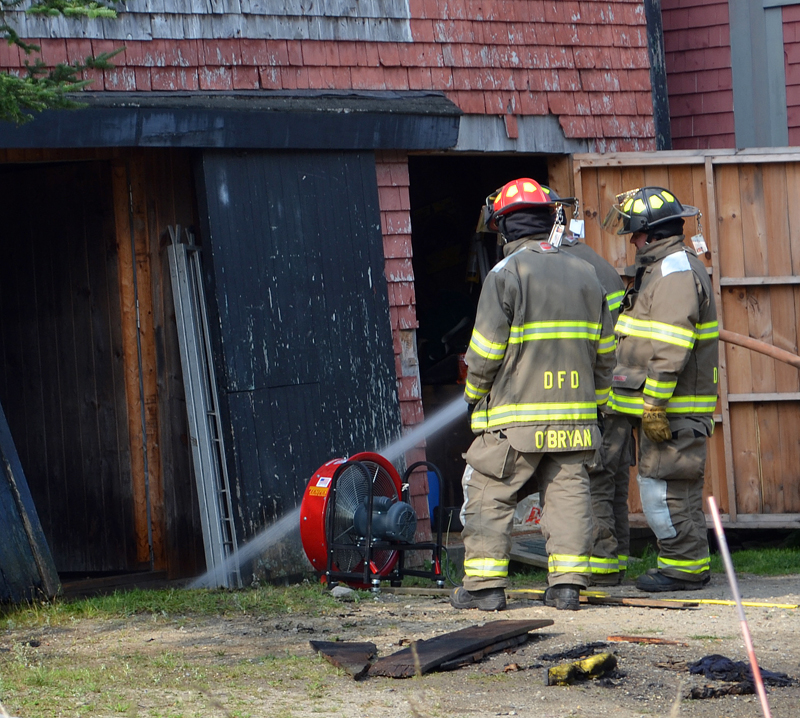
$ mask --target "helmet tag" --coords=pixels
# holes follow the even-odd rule
[[[552,228],[548,239],[548,243],[554,247],[558,248],[561,245],[565,228],[563,224],[557,222]]]
[[[691,237],[691,240],[695,251],[698,256],[706,255],[710,254],[708,248],[704,238],[702,234],[699,233]]]
[[[570,231],[576,238],[580,239],[584,239],[584,220],[571,219],[569,226]]]

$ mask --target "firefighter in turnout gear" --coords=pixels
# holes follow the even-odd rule
[[[645,516],[659,543],[658,567],[637,579],[636,587],[644,591],[667,591],[699,588],[709,581],[710,571],[706,522],[702,502],[707,440],[713,429],[713,414],[717,403],[718,325],[712,285],[705,267],[693,250],[684,245],[683,218],[700,214],[697,208],[682,204],[669,190],[659,187],[646,187],[621,194],[603,222],[606,229],[621,234],[631,234],[631,243],[636,246],[635,279],[626,294],[616,328],[618,343],[609,409],[633,418],[640,427],[639,442],[638,483]]]
[[[559,609],[579,609],[579,589],[588,585],[592,522],[587,465],[601,445],[596,412],[607,401],[614,361],[613,327],[602,288],[591,266],[557,247],[563,225],[554,221],[558,207],[533,179],[524,178],[507,183],[493,199],[489,229],[499,229],[505,257],[489,272],[481,291],[474,328],[467,354],[466,401],[473,406],[470,425],[477,436],[466,453],[467,464],[463,478],[464,502],[461,513],[465,551],[465,585],[454,588],[450,600],[454,608],[504,609],[514,511],[518,499],[538,488],[543,506],[542,522],[549,562],[549,583],[544,602]]]
[[[619,585],[626,571],[630,545],[628,494],[633,453],[633,428],[628,416],[604,412],[602,418],[602,443],[597,462],[589,467],[590,484],[594,524],[590,568],[590,583],[594,585]],[[583,259],[592,265],[605,292],[612,322],[616,324],[625,290],[625,284],[616,269],[606,260],[570,232],[565,232],[561,247],[565,251]],[[574,198],[560,198],[552,188],[541,187],[549,197],[571,207],[575,217],[578,201]]]

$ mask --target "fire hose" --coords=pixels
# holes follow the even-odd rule
[[[720,329],[719,334],[719,338],[724,342],[737,345],[765,355],[800,369],[800,356],[786,350],[781,349],[765,342],[724,329]]]

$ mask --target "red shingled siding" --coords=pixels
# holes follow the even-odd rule
[[[130,41],[115,61],[117,69],[100,73],[91,90],[162,91],[264,89],[443,90],[465,113],[524,116],[556,113],[567,138],[589,139],[592,151],[654,150],[646,27],[642,4],[636,0],[597,2],[550,0],[410,0],[412,43],[378,42],[231,39]],[[110,41],[45,39],[40,41],[47,64],[114,49],[123,42]],[[19,55],[14,49],[0,52],[0,64],[6,68],[20,67]],[[601,104],[593,100],[598,93],[605,97]],[[512,130],[517,126],[513,119],[505,124]],[[585,122],[590,113],[596,122]]]
[[[672,140],[674,149],[707,149],[735,147],[731,58],[728,5],[727,0],[662,0],[662,9]]]
[[[415,350],[406,344],[414,341],[413,332],[417,327],[415,291],[412,264],[412,253],[408,164],[405,152],[381,151],[376,155],[376,166],[382,229],[390,312],[402,423],[407,430],[423,420],[421,386]],[[430,536],[427,477],[424,471],[415,472],[410,485],[412,504],[418,516],[417,540],[427,540]],[[405,453],[407,465],[426,459],[425,448],[415,448]]]
[[[789,144],[794,146],[800,144],[800,5],[782,7],[785,65]]]

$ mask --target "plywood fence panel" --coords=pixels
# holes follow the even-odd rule
[[[714,495],[721,512],[730,513],[730,498],[726,478],[726,466],[724,440],[724,433],[727,428],[717,423],[714,432],[708,443],[707,461],[705,474],[706,480],[704,491],[704,496]]]
[[[789,247],[791,254],[791,264],[785,268],[786,274],[800,275],[800,200],[800,163],[795,162],[786,165],[787,189],[787,195],[789,199],[787,209]]]
[[[626,168],[621,171],[621,185],[609,188],[605,208],[610,207],[617,193],[621,191],[626,191],[640,187],[648,183],[645,169],[635,168]],[[612,235],[608,233],[604,233],[609,239],[614,240],[617,251],[623,259],[623,266],[627,266],[633,264],[635,255],[635,247],[630,244],[630,235]]]
[[[576,194],[580,199],[587,230],[586,242],[619,268],[631,263],[635,254],[626,239],[603,233],[599,225],[618,192],[648,184],[669,187],[683,203],[697,206],[702,214],[701,224],[711,253],[702,258],[711,271],[717,292],[721,328],[766,342],[796,354],[800,343],[800,198],[800,153],[785,148],[779,152],[694,151],[605,155],[576,155],[573,159]],[[795,368],[733,344],[721,343],[720,396],[732,398],[718,403],[716,432],[709,442],[706,494],[713,493],[735,526],[800,526],[800,372]],[[635,514],[641,511],[636,483],[632,479],[629,508]],[[687,245],[696,227],[686,220]]]

